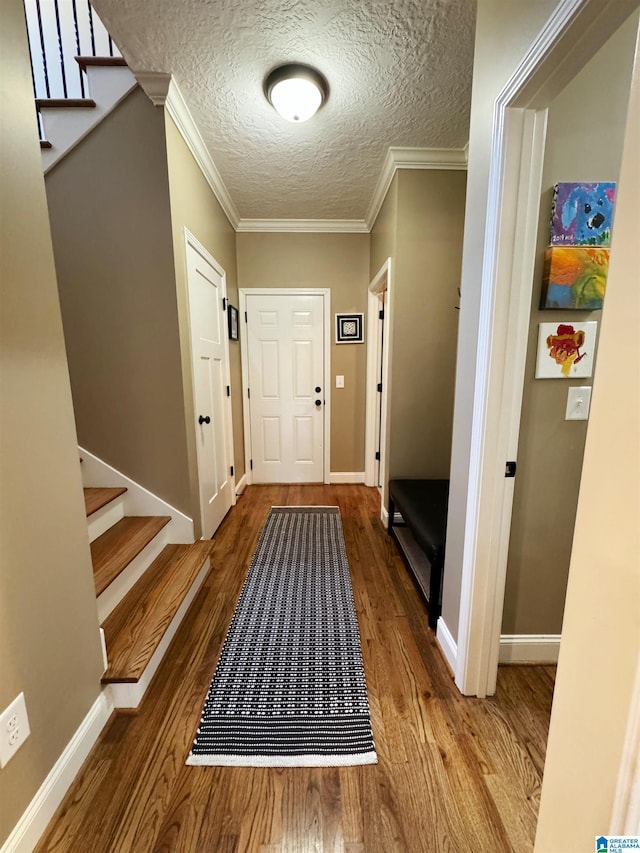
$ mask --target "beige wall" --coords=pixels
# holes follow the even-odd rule
[[[559,181],[618,181],[638,17],[636,13],[598,52],[549,107],[537,250],[518,455],[518,473],[515,486],[502,631],[509,634],[560,634],[586,434],[587,421],[565,421],[568,386],[592,384],[592,379],[566,382],[534,379],[539,323],[572,319],[600,321],[602,312],[540,311],[539,306],[544,255],[549,239],[549,224],[553,184]]]
[[[594,837],[609,832],[619,767],[622,760],[627,720],[637,723],[638,707],[631,709],[632,694],[640,660],[640,574],[637,567],[640,550],[640,302],[637,273],[640,263],[640,245],[636,202],[640,191],[640,76],[636,65],[617,205],[608,289],[603,313],[596,380],[588,430],[569,577],[560,656],[554,696],[535,848],[538,853],[593,851]],[[622,826],[613,826],[612,834],[622,834]]]
[[[186,425],[189,454],[189,468],[193,507],[199,507],[192,379],[184,228],[188,229],[210,253],[226,273],[227,297],[237,307],[237,286],[235,232],[171,117],[166,112],[166,139],[169,175],[169,184],[176,282],[181,335],[184,395],[180,411]],[[236,482],[244,475],[244,452],[242,418],[242,393],[239,342],[229,342],[232,400],[235,478]],[[199,536],[199,512],[194,508],[194,521]]]
[[[468,174],[461,282],[461,297],[457,348],[450,495],[444,580],[442,616],[454,640],[458,639],[459,616],[470,460],[473,404],[476,375],[476,359],[480,310],[480,295],[487,207],[490,155],[493,130],[493,108],[497,96],[557,4],[556,0],[478,0],[470,128]]]
[[[72,408],[34,108],[22,2],[9,0],[0,5],[0,107],[4,118],[0,124],[0,253],[2,258],[0,340],[0,711],[24,690],[32,734],[0,774],[0,847],[8,836],[99,694],[102,660]]]
[[[392,181],[371,231],[370,240],[370,280],[372,280],[390,256],[394,265],[397,252],[398,195],[399,173],[397,171]]]
[[[393,341],[391,365],[391,431],[389,466],[390,477],[448,478],[450,465],[456,345],[458,314],[457,310],[462,248],[466,175],[465,171],[405,170],[398,175],[397,238],[393,286]]]
[[[240,288],[279,287],[322,287],[331,289],[331,322],[337,312],[366,312],[369,277],[369,234],[237,233],[238,281]],[[365,389],[366,352],[365,345],[336,345],[333,325],[331,331],[331,472],[364,472]],[[345,389],[335,389],[335,374],[345,375]]]
[[[81,445],[176,507],[191,515],[173,256],[163,115],[138,88],[47,175],[46,183],[78,434]]]

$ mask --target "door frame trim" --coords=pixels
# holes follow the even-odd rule
[[[544,151],[544,125],[548,105],[636,8],[638,0],[562,0],[495,101],[482,273],[478,347],[471,431],[471,461],[468,481],[455,682],[463,694],[481,697],[495,693],[514,480],[504,480],[505,459],[515,459],[519,434],[524,356],[521,350],[526,342],[532,283],[534,234],[537,218]],[[521,353],[517,364],[502,356],[506,353]],[[473,165],[473,147],[470,153],[470,169]]]
[[[204,528],[203,508],[200,499],[200,474],[198,454],[198,445],[195,426],[195,370],[191,320],[191,303],[189,285],[189,271],[188,252],[189,246],[199,254],[215,271],[221,277],[223,297],[227,300],[227,279],[225,270],[198,239],[184,226],[185,254],[185,273],[187,304],[187,320],[188,326],[190,359],[189,364],[189,374],[191,389],[192,413],[190,429],[192,430],[191,440],[194,442],[196,451],[196,468],[198,487],[196,495],[201,535]],[[225,447],[226,458],[225,462],[228,472],[233,468],[234,473],[229,475],[231,490],[231,506],[236,505],[236,488],[233,435],[233,421],[231,401],[231,396],[227,396],[224,405],[224,412],[226,436]],[[228,325],[225,318],[223,326],[225,365],[225,384],[231,388],[229,341],[228,336]]]
[[[387,441],[389,434],[388,412],[390,365],[391,297],[392,258],[388,257],[368,286],[367,347],[366,381],[365,448],[365,486],[376,486],[374,462],[377,391],[378,336],[377,329],[379,304],[378,295],[386,290],[384,329],[385,334],[382,357],[382,387],[380,437],[380,479],[382,483],[383,496],[388,480],[388,467]],[[386,506],[384,498],[381,505]]]
[[[250,408],[248,396],[249,380],[247,327],[246,315],[247,305],[247,296],[256,295],[279,295],[283,296],[300,295],[319,295],[323,297],[324,350],[323,383],[325,398],[323,421],[323,482],[328,485],[330,481],[331,394],[330,380],[331,352],[331,290],[327,288],[239,288],[240,332],[242,375],[243,424],[244,432],[245,460],[245,470],[248,484],[253,484],[253,472],[251,467],[252,453],[250,418]]]

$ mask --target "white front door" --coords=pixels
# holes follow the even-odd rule
[[[324,300],[321,294],[251,294],[247,293],[247,328],[250,426],[253,467],[253,481],[257,483],[303,483],[324,482],[324,405],[326,392],[324,382]]]
[[[226,335],[226,312],[223,307],[223,301],[226,297],[224,273],[190,235],[187,235],[186,249],[194,387],[195,424],[202,533],[202,539],[211,537],[232,505],[234,490],[231,474],[232,449],[228,408],[228,353]]]

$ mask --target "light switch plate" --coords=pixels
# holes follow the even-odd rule
[[[344,375],[336,375],[336,388],[344,388]]]
[[[565,420],[587,420],[589,415],[590,402],[591,396],[591,386],[576,386],[568,388],[568,394]]]

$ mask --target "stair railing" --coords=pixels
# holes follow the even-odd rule
[[[83,99],[87,97],[84,73],[75,57],[122,57],[99,17],[87,0],[24,0],[29,42],[35,99]]]

